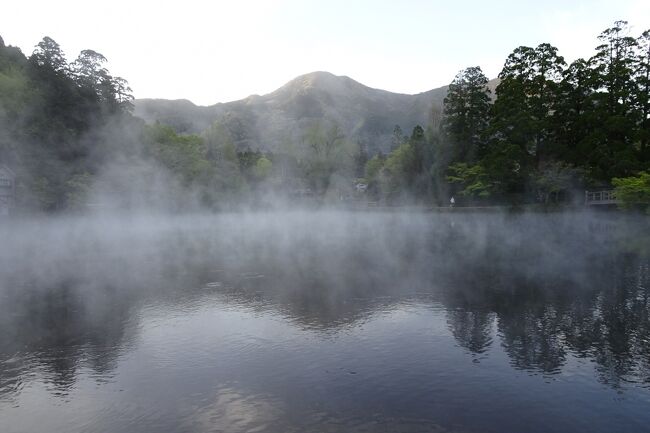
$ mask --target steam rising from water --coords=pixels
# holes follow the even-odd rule
[[[426,294],[435,298],[460,293],[468,299],[480,299],[488,292],[513,293],[525,286],[538,288],[569,287],[572,295],[612,284],[626,262],[647,253],[647,221],[605,215],[561,214],[536,215],[396,213],[320,211],[285,212],[182,215],[108,215],[91,218],[81,216],[13,221],[0,225],[0,293],[5,345],[13,347],[29,335],[23,321],[32,321],[40,312],[29,310],[56,300],[73,315],[86,311],[87,326],[101,328],[103,319],[123,310],[123,304],[205,288],[217,292],[244,289],[249,298],[275,299],[274,305],[306,326],[327,329],[356,320],[388,297],[405,297]]]
[[[477,270],[491,269],[513,278],[533,278],[540,276],[575,279],[593,273],[598,264],[619,252],[618,247],[632,248],[641,241],[638,223],[648,225],[642,220],[586,214],[556,215],[451,214],[310,211],[212,214],[210,215],[145,215],[47,218],[5,222],[0,228],[3,247],[0,251],[0,280],[2,292],[19,288],[43,289],[70,283],[125,289],[130,284],[129,291],[151,289],[151,281],[180,278],[198,271],[212,272],[216,270],[261,273],[278,278],[303,278],[323,281],[337,289],[350,289],[348,278],[374,282],[412,277],[420,283],[437,285],[449,278],[461,278]]]
[[[593,360],[596,380],[615,389],[639,386],[627,391],[639,397],[650,379],[650,321],[647,220],[608,214],[497,214],[307,211],[281,211],[208,215],[106,215],[6,221],[0,228],[0,405],[13,425],[29,426],[29,399],[39,395],[38,386],[69,403],[82,423],[136,431],[202,431],[222,428],[230,431],[311,429],[344,425],[346,431],[373,431],[374,420],[366,418],[366,406],[381,405],[381,425],[418,431],[447,428],[433,423],[453,415],[431,412],[435,407],[456,410],[450,402],[469,399],[462,386],[492,389],[495,376],[472,376],[471,385],[455,381],[475,371],[462,367],[446,334],[472,363],[486,363],[504,377],[500,355],[509,361],[508,371],[524,370],[554,378],[586,358]],[[448,390],[444,405],[425,392],[428,386]],[[104,401],[102,412],[86,404],[93,397]],[[88,377],[97,382],[97,390],[84,395]],[[55,417],[53,424],[69,430],[65,417]],[[337,411],[335,402],[341,400],[353,412]],[[142,401],[152,418],[131,419],[143,414]],[[439,362],[441,370],[431,371],[430,362]],[[429,353],[427,346],[433,337],[436,344]],[[490,423],[485,414],[476,424]]]

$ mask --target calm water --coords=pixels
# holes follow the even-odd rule
[[[600,214],[504,216],[490,215],[308,212],[210,216],[103,218],[13,222],[0,227],[0,432],[615,432],[650,432],[650,227],[647,219]]]

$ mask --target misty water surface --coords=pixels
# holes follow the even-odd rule
[[[517,432],[641,432],[650,430],[650,368],[649,227],[646,219],[610,214],[531,215],[334,212],[282,212],[189,216],[80,217],[1,222],[0,231],[0,432],[27,432]]]

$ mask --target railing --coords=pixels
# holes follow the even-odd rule
[[[607,205],[620,203],[616,198],[614,190],[606,190],[604,191],[585,191],[585,205]]]

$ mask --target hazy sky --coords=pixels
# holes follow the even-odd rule
[[[650,0],[563,1],[559,0],[461,1],[306,0],[168,1],[111,0],[107,2],[6,0],[0,11],[0,34],[7,44],[17,45],[28,55],[43,36],[50,36],[58,42],[72,61],[81,49],[92,48],[108,57],[110,72],[128,79],[136,97],[185,98],[204,105],[238,99],[254,94],[268,93],[300,74],[321,70],[349,76],[369,86],[404,93],[417,93],[447,84],[458,70],[468,66],[480,65],[489,77],[497,76],[506,56],[517,46],[551,42],[568,60],[590,56],[597,43],[596,36],[616,19],[627,19],[633,26],[634,37],[650,26]]]

